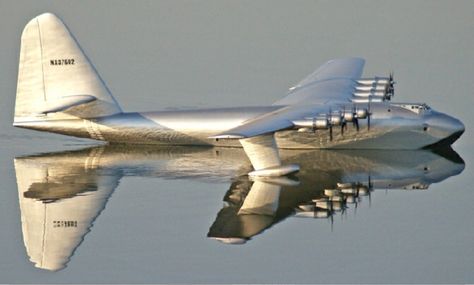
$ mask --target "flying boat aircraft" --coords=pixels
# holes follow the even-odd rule
[[[201,145],[243,147],[254,169],[249,176],[279,176],[298,171],[300,166],[294,164],[282,165],[278,149],[316,149],[320,148],[367,149],[413,149],[452,144],[464,132],[464,125],[457,119],[432,109],[425,104],[390,102],[394,92],[393,74],[387,77],[361,78],[365,61],[361,58],[342,58],[330,60],[289,90],[285,97],[267,106],[217,108],[211,109],[148,112],[124,112],[119,105],[69,30],[58,17],[48,12],[34,18],[26,26],[22,34],[15,112],[13,126],[116,143],[171,145]]]

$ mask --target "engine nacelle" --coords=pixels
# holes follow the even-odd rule
[[[350,100],[354,103],[368,103],[369,101],[372,102],[383,102],[387,99],[385,97],[377,96],[374,96],[370,97],[360,97],[352,99]]]
[[[329,123],[333,126],[338,126],[342,124],[343,122],[343,117],[340,112],[335,112],[329,115]]]
[[[322,117],[311,118],[300,120],[296,120],[292,122],[295,127],[298,128],[310,128],[314,130],[323,129],[328,129],[330,123],[327,117],[325,116],[320,116]]]
[[[358,92],[353,92],[354,96],[361,97],[382,96],[381,97],[387,96],[386,95],[388,94],[384,91],[373,91],[375,92],[369,91],[360,91]]]
[[[343,117],[343,119],[347,122],[353,122],[356,115],[356,114],[351,111],[349,112],[344,112]]]
[[[386,100],[391,100],[391,98],[394,94],[394,87],[395,81],[393,81],[393,74],[391,73],[389,77],[359,78],[361,79],[356,80],[357,86],[356,84],[355,89],[353,94],[356,98],[351,101],[358,103],[361,103],[370,101],[377,102],[382,102]]]
[[[376,77],[372,78],[361,78],[357,80],[357,83],[365,85],[380,84],[390,84],[391,82],[391,78],[389,77]]]
[[[372,85],[360,85],[356,86],[356,90],[359,91],[383,91],[387,90],[389,85],[387,84],[374,84]]]
[[[322,130],[329,129],[334,126],[344,126],[348,122],[353,122],[357,123],[357,119],[364,119],[368,117],[368,113],[367,109],[361,108],[361,109],[353,107],[350,111],[345,108],[343,111],[337,111],[331,112],[327,114],[321,114],[315,117],[292,121],[294,127],[300,131],[307,131],[311,129],[314,131],[317,130]]]
[[[314,121],[314,128],[317,129],[327,129],[329,126],[329,122],[327,118],[326,117],[322,117],[320,118],[316,118]]]
[[[357,118],[363,119],[367,118],[368,114],[368,110],[364,108],[360,109],[356,109],[356,114]]]

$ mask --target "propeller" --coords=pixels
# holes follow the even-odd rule
[[[333,213],[330,213],[330,218],[331,228],[331,232],[334,232],[334,222]]]
[[[329,107],[328,124],[329,122],[329,133],[330,141],[334,140],[333,139],[333,132],[332,115],[332,109],[333,108]]]
[[[344,215],[347,219],[347,214],[346,209],[349,207],[346,205],[346,201],[347,199],[348,198],[344,197],[342,202],[341,203],[341,219],[343,219]]]
[[[371,111],[371,96],[368,97],[368,101],[367,118],[367,130],[370,131],[370,128],[371,114],[372,116]]]
[[[359,131],[359,121],[358,123],[359,118],[366,118],[366,113],[362,110],[357,110],[357,109],[354,103],[350,109],[351,110],[347,110],[347,106],[344,106],[344,107],[341,114],[341,123],[340,121],[341,127],[341,132],[343,135],[343,132],[347,130],[348,126],[347,125],[348,122],[352,122],[353,126]]]
[[[353,108],[352,110],[354,118],[353,119],[353,124],[356,128],[357,132],[359,132],[359,125],[358,118],[356,110],[356,106],[354,105],[353,104]]]
[[[334,140],[333,139],[333,130],[331,122],[329,125],[329,133],[330,141]]]
[[[344,106],[343,112],[341,116],[341,133],[342,137],[344,134],[344,130],[347,130],[347,122],[345,118],[346,118],[346,107]]]
[[[371,176],[369,172],[368,179],[368,191],[369,205],[370,208],[371,204],[371,193],[373,189],[373,185],[371,181]]]
[[[394,85],[396,82],[394,80],[394,73],[392,70],[389,75],[389,79],[388,92],[390,95],[389,99],[392,96],[394,96]]]

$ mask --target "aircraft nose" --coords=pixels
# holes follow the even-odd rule
[[[465,130],[464,124],[459,120],[455,118],[445,114],[437,112],[431,116],[425,121],[429,129],[431,134],[443,141],[449,144],[451,144],[455,141],[462,135]]]
[[[455,118],[445,114],[440,114],[434,121],[436,127],[440,128],[452,134],[456,133],[460,133],[462,134],[464,132],[465,128],[464,124],[459,120]]]

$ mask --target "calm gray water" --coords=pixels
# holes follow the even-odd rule
[[[2,41],[0,52],[0,178],[2,182],[0,199],[0,283],[397,283],[474,283],[473,161],[472,143],[474,72],[473,1],[443,2],[432,1],[382,2],[277,2],[273,1],[203,2],[145,1],[137,3],[120,2],[0,1],[0,30]],[[283,96],[286,89],[331,57],[360,56],[367,58],[366,76],[383,75],[393,68],[396,78],[396,101],[428,102],[433,108],[461,118],[467,131],[453,147],[455,151],[365,152],[338,151],[284,152],[285,159],[302,164],[302,171],[295,177],[281,181],[251,181],[241,176],[250,166],[240,149],[188,148],[100,147],[93,142],[11,128],[16,83],[20,32],[29,19],[45,11],[56,12],[71,29],[124,109],[141,111],[165,108],[267,104]],[[317,214],[328,218],[315,218],[307,210],[309,200],[325,198],[324,189],[335,189],[338,183],[352,183],[358,191],[345,191],[346,204],[333,203],[333,212],[318,208]]]

